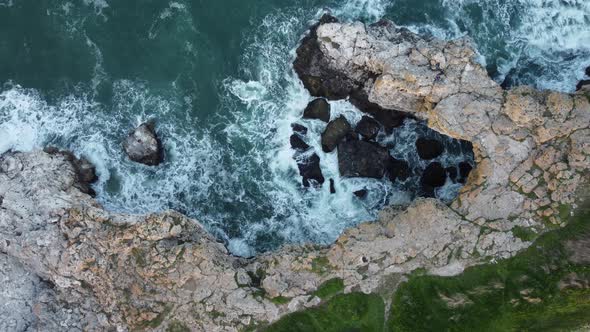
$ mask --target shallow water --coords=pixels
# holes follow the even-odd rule
[[[291,64],[298,41],[309,26],[325,9],[346,20],[375,21],[384,16],[420,32],[451,39],[467,34],[473,38],[489,71],[500,83],[508,74],[512,82],[570,91],[590,63],[590,3],[583,0],[556,1],[526,0],[510,1],[372,0],[308,1],[259,0],[187,1],[88,0],[67,2],[43,0],[0,0],[0,153],[10,149],[29,150],[50,144],[70,149],[97,164],[100,180],[95,186],[99,201],[111,210],[141,213],[175,208],[200,220],[236,254],[246,256],[287,243],[307,242],[326,243],[334,240],[345,228],[372,219],[383,205],[412,200],[402,186],[379,180],[338,178],[336,154],[322,154],[318,139],[323,123],[299,120],[310,97],[292,71]],[[320,190],[303,190],[289,144],[292,123],[298,121],[310,129],[308,141],[319,153],[325,178],[335,178],[337,193],[331,196],[327,185]],[[161,167],[151,168],[129,162],[121,150],[121,141],[130,129],[151,118],[155,118],[166,149],[166,161]],[[345,101],[332,102],[333,117],[343,114],[354,123],[362,114]],[[397,131],[396,138],[416,135],[416,124],[409,123]],[[450,183],[437,195],[448,200],[458,188]],[[355,199],[351,192],[367,187],[370,193],[366,200]],[[392,151],[395,156],[407,154],[409,144],[398,144]],[[450,164],[465,155],[446,156],[442,163]]]

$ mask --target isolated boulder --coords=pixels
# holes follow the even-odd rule
[[[303,177],[303,184],[305,187],[309,187],[313,185],[322,185],[325,180],[320,167],[320,157],[314,153],[310,156],[304,155],[300,155],[297,159],[297,163],[300,175]]]
[[[372,118],[367,116],[363,116],[361,120],[357,124],[355,130],[358,134],[360,134],[363,138],[367,140],[371,140],[375,139],[381,127],[381,125],[377,121]]]
[[[155,123],[152,121],[142,124],[130,133],[123,143],[124,150],[128,156],[132,161],[144,164],[150,166],[158,166],[163,160],[163,150],[162,145],[155,131]]]
[[[304,111],[303,118],[310,119],[318,119],[327,123],[330,121],[330,104],[326,100],[322,98],[318,98],[310,102],[307,106]]]
[[[321,138],[322,148],[324,152],[332,152],[345,137],[351,133],[352,129],[350,124],[343,115],[330,122],[326,127],[323,133]]]
[[[436,158],[441,155],[444,151],[444,145],[439,141],[434,139],[422,138],[418,138],[415,144],[418,154],[422,160],[431,160]]]

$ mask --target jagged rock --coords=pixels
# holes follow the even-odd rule
[[[576,86],[576,91],[578,91],[588,86],[590,86],[590,80],[582,80],[578,82]]]
[[[389,177],[392,182],[397,180],[401,181],[405,181],[409,177],[411,176],[411,171],[409,165],[406,161],[397,159],[390,157],[387,164],[387,173]]]
[[[368,194],[368,191],[365,189],[360,189],[362,190],[355,191],[353,194],[357,197],[361,199],[365,199]]]
[[[445,169],[448,177],[454,182],[457,180],[458,174],[457,168],[453,166],[449,167],[448,167]]]
[[[318,119],[327,123],[330,121],[330,105],[325,99],[321,98],[317,98],[308,104],[304,111],[303,118],[310,119]]]
[[[298,157],[297,162],[300,174],[303,178],[303,184],[305,187],[309,187],[313,185],[322,185],[325,180],[322,173],[320,165],[320,157],[314,153],[310,156],[306,155],[302,155]]]
[[[158,166],[163,160],[163,150],[162,145],[155,131],[155,122],[152,121],[142,124],[127,136],[123,143],[124,150],[128,156],[132,161],[144,164],[150,166]]]
[[[471,172],[473,168],[468,162],[462,162],[460,163],[459,164],[459,182],[464,183],[466,182],[466,180]]]
[[[322,134],[321,139],[322,148],[324,152],[332,152],[345,137],[351,133],[352,129],[351,125],[348,121],[344,116],[341,116],[336,119],[330,122]]]
[[[427,160],[431,160],[436,158],[441,155],[444,151],[444,145],[439,141],[434,139],[422,138],[418,138],[415,143],[418,154],[421,159]]]
[[[574,205],[582,182],[587,181],[590,159],[587,147],[590,136],[590,103],[584,93],[569,95],[549,91],[537,92],[522,88],[503,91],[485,73],[467,39],[444,41],[423,38],[392,24],[383,23],[367,28],[360,23],[330,24],[319,26],[316,44],[330,69],[347,78],[378,77],[374,80],[362,80],[370,100],[384,109],[401,109],[427,121],[429,126],[443,134],[472,142],[477,164],[457,200],[450,207],[435,199],[416,199],[408,207],[383,209],[378,220],[348,229],[330,246],[291,246],[250,259],[234,257],[196,221],[171,211],[143,216],[109,212],[75,186],[79,179],[72,162],[62,155],[51,155],[38,151],[27,153],[12,152],[0,155],[0,254],[9,257],[6,264],[20,266],[17,270],[2,265],[0,275],[9,278],[0,283],[0,301],[10,306],[8,323],[0,319],[0,329],[15,329],[12,318],[21,319],[31,330],[50,331],[166,330],[179,323],[198,331],[235,331],[260,327],[296,310],[298,305],[280,304],[268,298],[279,296],[299,302],[332,278],[341,278],[346,292],[359,291],[366,293],[380,292],[396,278],[422,268],[430,274],[453,275],[470,266],[495,258],[508,258],[532,244],[515,237],[511,230],[516,226],[547,229],[544,218],[557,224],[561,222],[551,206]],[[569,248],[578,261],[588,262],[588,243],[578,243]],[[236,280],[237,270],[244,269],[253,282],[251,287],[241,287]],[[521,193],[520,185],[526,186],[536,178],[535,199]],[[49,286],[39,292],[30,292],[28,286],[39,277]],[[566,280],[565,286],[579,286]]]
[[[372,118],[367,116],[363,116],[361,120],[356,124],[355,131],[362,136],[365,140],[371,140],[375,139],[381,127],[379,123]]]
[[[365,113],[369,114],[384,127],[387,133],[391,133],[393,129],[403,124],[404,119],[408,118],[410,116],[405,113],[393,110],[385,109],[376,104],[369,101],[368,94],[363,90],[356,90],[351,92],[349,101],[360,110]]]
[[[382,147],[377,144],[364,141],[347,141],[341,142],[338,146],[338,163],[341,176],[346,177],[359,177],[374,178],[381,179],[386,173],[388,164],[390,157],[388,150]]]
[[[290,144],[293,149],[299,151],[305,151],[309,149],[311,147],[306,143],[305,143],[301,137],[297,134],[294,134],[290,136]]]
[[[440,163],[436,162],[429,164],[422,174],[420,182],[422,187],[422,192],[425,197],[434,197],[434,189],[440,187],[444,185],[447,177],[445,169]]]
[[[330,184],[330,192],[331,194],[335,194],[336,193],[335,184],[334,180],[332,178],[329,180]]]
[[[292,126],[293,132],[296,133],[297,133],[301,135],[306,135],[308,131],[307,127],[304,126],[300,124],[294,123],[290,125]]]
[[[64,150],[60,150],[55,147],[46,147],[43,152],[53,155],[58,155],[62,156],[71,163],[77,176],[76,187],[81,191],[94,197],[96,194],[94,189],[90,186],[98,180],[98,176],[96,175],[96,171],[95,166],[91,163],[84,157],[78,158],[72,153]]]
[[[329,64],[325,59],[318,45],[317,38],[317,29],[321,24],[337,22],[336,18],[326,14],[320,19],[319,23],[311,27],[308,35],[304,37],[296,52],[297,56],[294,62],[294,68],[305,86],[309,91],[312,96],[320,97],[324,97],[332,100],[337,99],[344,99],[358,84],[340,73],[330,68]]]

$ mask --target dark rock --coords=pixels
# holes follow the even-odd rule
[[[322,148],[324,152],[332,152],[343,139],[350,133],[352,129],[350,124],[343,115],[330,122],[323,133],[321,138]]]
[[[301,137],[297,134],[293,134],[292,136],[291,134],[290,141],[291,146],[294,150],[303,151],[309,149],[309,145],[304,142]]]
[[[456,167],[448,167],[445,169],[448,176],[452,181],[456,181],[457,180],[458,172]]]
[[[387,164],[387,172],[388,176],[393,183],[396,180],[404,181],[411,176],[411,171],[409,165],[406,161],[397,159],[392,157],[390,157]]]
[[[368,191],[366,189],[362,189],[354,192],[354,195],[359,198],[362,199],[366,198],[367,194],[368,196]]]
[[[319,22],[310,28],[309,34],[302,39],[301,44],[296,51],[297,56],[293,64],[295,70],[301,80],[312,96],[319,97],[324,97],[333,100],[346,98],[353,89],[358,88],[359,84],[341,73],[332,69],[329,63],[325,58],[319,47],[317,40],[317,28],[322,24],[338,22],[336,18],[326,14],[321,18]]]
[[[304,111],[303,118],[310,119],[318,119],[325,122],[330,122],[330,104],[326,100],[322,98],[318,98],[310,102],[307,106]]]
[[[332,178],[329,180],[330,184],[330,192],[331,194],[335,194],[336,193],[335,184],[334,180]]]
[[[123,143],[123,146],[126,153],[132,161],[144,164],[150,166],[158,166],[163,160],[163,150],[162,145],[155,131],[155,123],[151,121],[141,125],[129,134]]]
[[[300,124],[294,123],[290,125],[292,126],[293,132],[298,133],[302,135],[308,134],[307,133],[308,129],[304,126]]]
[[[375,139],[379,131],[381,126],[377,121],[372,118],[367,116],[363,116],[361,120],[358,123],[355,129],[356,132],[361,135],[364,139],[371,140]]]
[[[578,91],[587,86],[590,86],[590,80],[583,80],[579,81],[576,87],[576,91]]]
[[[424,138],[418,138],[415,144],[419,155],[421,159],[426,160],[431,160],[441,155],[444,151],[444,145],[437,140]]]
[[[473,168],[472,165],[467,162],[462,162],[460,163],[459,164],[459,182],[461,183],[465,183],[469,175]]]
[[[322,173],[320,166],[320,159],[318,155],[314,153],[313,155],[309,156],[299,156],[297,163],[298,165],[300,175],[303,177],[303,184],[305,187],[309,187],[313,184],[314,186],[323,184],[325,180]]]
[[[60,150],[55,147],[46,147],[43,152],[53,155],[60,155],[64,157],[72,166],[77,176],[77,181],[74,186],[82,192],[94,197],[96,194],[94,190],[92,189],[91,184],[96,182],[98,179],[96,172],[95,166],[91,163],[84,157],[78,158],[70,151]]]
[[[386,173],[388,164],[391,157],[390,156],[387,149],[376,144],[364,141],[345,141],[338,144],[338,161],[340,174],[344,177],[359,177],[374,178],[381,179]]]
[[[441,164],[437,162],[433,162],[424,171],[421,178],[421,182],[422,192],[424,196],[429,197],[433,197],[435,188],[441,187],[445,184],[447,175],[445,170]]]
[[[590,67],[587,67],[585,71],[585,75],[590,77]]]
[[[403,124],[404,119],[410,117],[407,113],[394,110],[385,109],[376,104],[369,101],[367,93],[363,89],[358,89],[351,92],[349,100],[353,105],[363,112],[369,114],[386,129],[387,133],[391,133],[393,129]]]

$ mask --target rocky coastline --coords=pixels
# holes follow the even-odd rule
[[[88,162],[55,149],[29,152],[7,152],[0,157],[0,273],[4,282],[0,289],[0,300],[11,305],[0,308],[0,330],[13,331],[106,331],[154,330],[235,331],[261,328],[290,313],[322,304],[323,298],[316,292],[336,279],[340,292],[391,295],[411,272],[421,269],[429,274],[447,276],[460,274],[466,267],[513,256],[533,243],[517,234],[517,229],[540,235],[554,226],[563,226],[569,214],[576,211],[579,187],[587,181],[590,168],[590,91],[583,87],[574,94],[535,90],[530,87],[516,87],[504,91],[475,59],[476,54],[468,39],[445,41],[419,36],[386,20],[370,26],[359,23],[339,23],[336,18],[324,16],[303,39],[293,67],[313,96],[329,99],[347,99],[386,128],[395,126],[406,117],[418,119],[437,132],[472,144],[476,163],[458,197],[449,206],[433,198],[417,198],[409,207],[384,209],[377,220],[345,231],[334,244],[324,247],[311,245],[291,246],[250,259],[232,256],[199,222],[172,211],[142,216],[105,211],[93,198],[90,185],[96,176]],[[315,182],[325,182],[315,166],[306,171]],[[310,110],[304,113],[324,121],[323,112]],[[290,140],[294,148],[306,149],[296,137]],[[356,149],[353,142],[339,142],[343,149]],[[151,154],[161,161],[159,148]],[[325,142],[328,149],[337,148],[332,142]],[[294,125],[295,135],[305,130]]]

